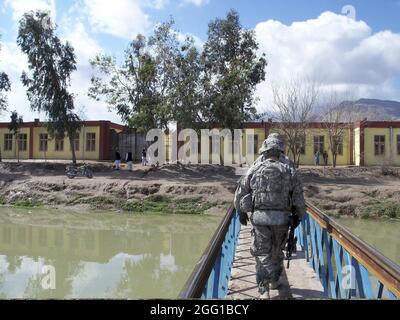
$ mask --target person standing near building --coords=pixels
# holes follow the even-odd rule
[[[142,153],[142,166],[146,166],[147,164],[147,153],[145,148],[143,148]]]
[[[126,161],[128,166],[128,170],[131,171],[132,171],[133,165],[132,152],[128,152],[126,156]]]
[[[328,164],[328,154],[326,150],[324,150],[323,155],[324,166],[327,166]]]
[[[318,166],[319,166],[320,158],[319,150],[317,150],[315,154],[315,165]]]
[[[235,193],[234,204],[239,215],[240,223],[246,226],[249,219],[247,213],[251,212],[250,220],[253,227],[252,232],[252,243],[250,251],[256,260],[256,280],[261,298],[268,299],[270,290],[276,289],[280,286],[279,279],[283,270],[284,250],[287,241],[289,225],[297,227],[306,212],[302,186],[296,172],[287,165],[279,161],[283,147],[283,142],[276,138],[268,138],[260,151],[263,155],[265,160],[251,166],[246,175],[242,177]]]
[[[115,154],[114,169],[116,170],[120,170],[121,157],[119,152],[118,149],[116,149]]]

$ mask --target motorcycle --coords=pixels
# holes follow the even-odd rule
[[[72,179],[76,177],[86,177],[90,179],[93,178],[93,172],[85,163],[84,165],[80,167],[72,166],[68,166],[66,169],[66,174],[68,178]]]

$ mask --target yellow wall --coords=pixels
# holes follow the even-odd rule
[[[100,138],[100,126],[94,126],[90,127],[86,126],[81,128],[79,135],[79,151],[76,152],[76,156],[78,160],[95,160],[99,159],[99,152],[100,146],[99,142]],[[72,156],[70,148],[70,143],[68,137],[64,138],[64,151],[55,151],[55,139],[48,140],[48,147],[46,152],[41,151],[39,150],[40,142],[40,133],[47,133],[46,127],[35,127],[33,134],[33,159],[59,159],[68,160],[72,159]],[[95,151],[90,151],[90,152],[86,150],[86,133],[95,133],[96,135]]]
[[[364,165],[368,166],[375,165],[400,165],[400,155],[397,154],[397,135],[400,135],[400,128],[392,128],[392,139],[390,138],[391,134],[391,128],[365,128],[364,131],[365,138],[364,141]],[[377,135],[385,135],[385,155],[375,155],[374,136]]]
[[[314,128],[306,129],[306,143],[305,154],[300,155],[300,165],[315,165],[314,154],[314,136],[324,136],[324,148],[328,153],[328,165],[332,165],[333,156],[330,150],[329,137],[327,130],[323,129]],[[343,155],[337,155],[337,165],[350,165],[350,153],[349,136],[350,130],[346,129],[343,136]],[[284,134],[277,129],[272,129],[269,133],[275,133]],[[320,165],[324,164],[323,163],[323,158],[321,153],[320,156]],[[292,156],[287,148],[286,153],[291,159]]]
[[[3,159],[16,159],[17,157],[17,148],[16,144],[15,137],[13,137],[12,151],[5,151],[4,148],[4,135],[10,133],[9,129],[7,128],[0,128],[0,141],[1,155]],[[28,159],[29,157],[29,146],[30,132],[29,128],[21,128],[20,130],[20,134],[27,134],[27,147],[26,151],[19,151],[19,158],[22,159]]]

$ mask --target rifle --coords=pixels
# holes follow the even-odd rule
[[[286,246],[287,269],[289,269],[289,265],[293,251],[295,254],[297,250],[297,237],[294,236],[294,232],[296,227],[295,223],[296,215],[292,209],[292,213],[290,221],[289,230],[289,234]]]

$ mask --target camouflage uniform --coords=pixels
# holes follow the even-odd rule
[[[251,252],[256,260],[256,279],[260,293],[264,293],[269,287],[269,283],[278,281],[283,269],[283,265],[284,255],[282,251],[284,248],[287,240],[289,219],[291,212],[291,205],[295,207],[297,215],[302,218],[305,213],[305,206],[302,186],[297,176],[296,171],[291,169],[288,165],[279,161],[271,159],[266,159],[254,164],[242,178],[236,191],[235,196],[235,208],[240,215],[252,212],[250,219],[253,227],[252,232],[252,241]],[[282,150],[282,142],[274,137],[264,143],[267,147]],[[260,151],[265,152],[262,147]]]

